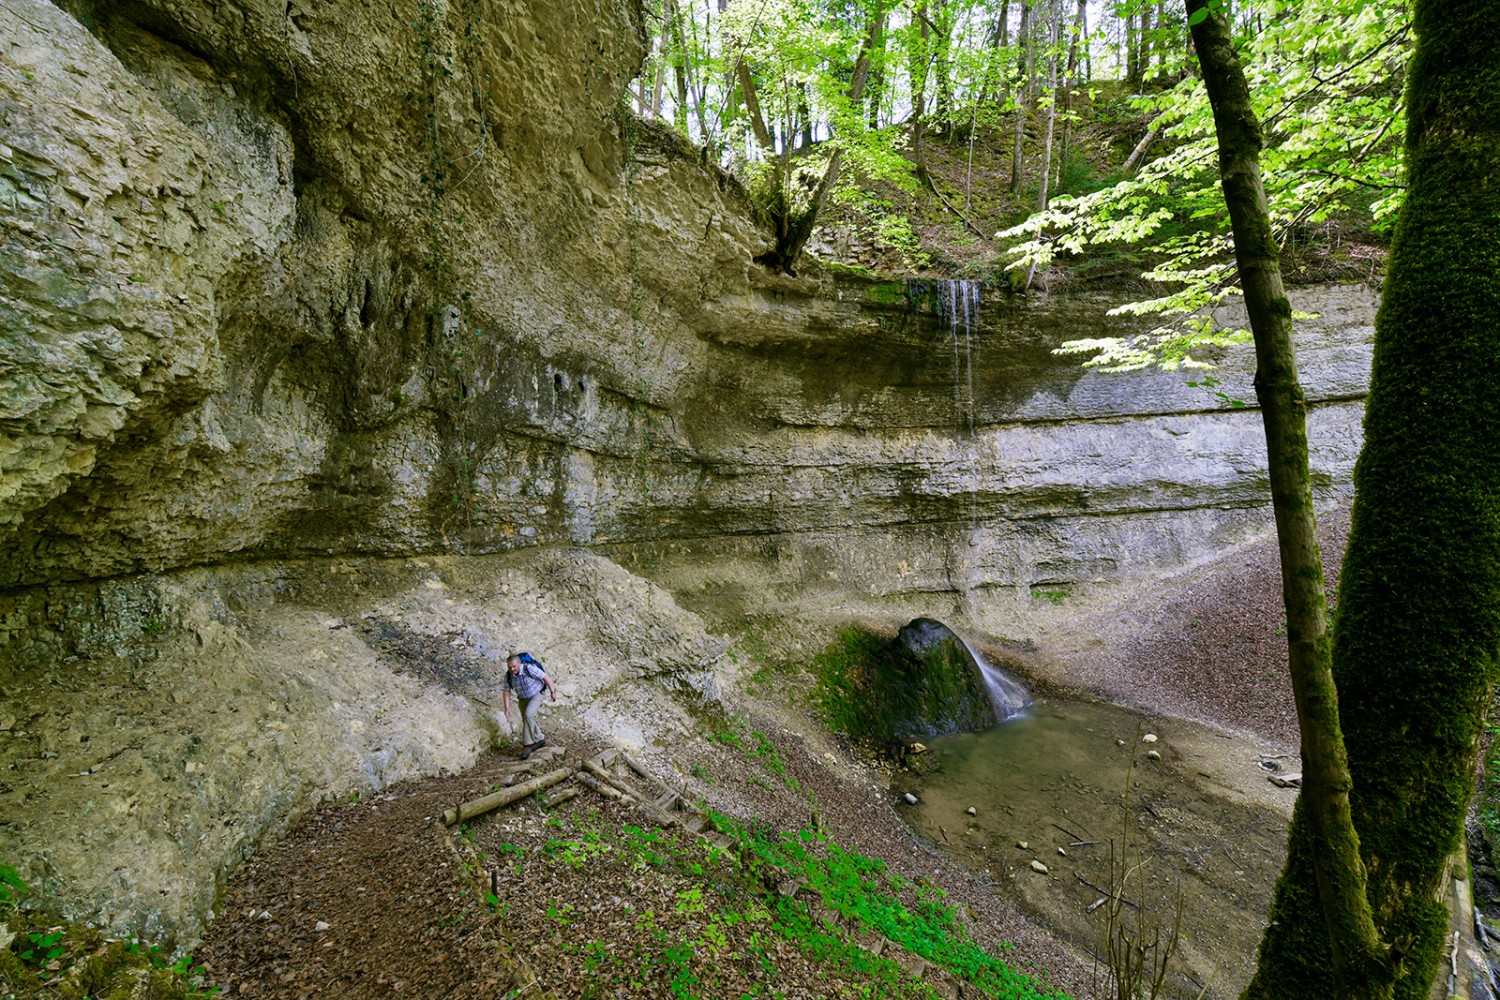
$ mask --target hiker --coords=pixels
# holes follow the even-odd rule
[[[536,751],[546,745],[546,740],[538,725],[537,718],[541,704],[540,693],[545,686],[554,703],[557,699],[556,689],[541,664],[528,652],[519,652],[508,657],[503,701],[506,719],[510,720],[510,696],[513,691],[517,697],[522,723],[522,748],[521,759],[527,759]]]

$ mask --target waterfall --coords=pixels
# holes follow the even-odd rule
[[[1020,683],[992,664],[963,638],[942,622],[928,618],[916,618],[900,629],[896,641],[918,657],[943,643],[952,643],[964,652],[985,689],[996,724],[1021,715],[1035,701]]]
[[[976,429],[977,402],[975,393],[974,362],[974,331],[977,324],[982,285],[978,282],[967,280],[946,280],[934,282],[939,313],[945,315],[949,325],[953,356],[953,379],[958,428],[966,429],[965,469],[970,501],[970,522],[971,536],[978,526],[977,500],[979,469]]]
[[[1020,716],[1026,708],[1034,704],[1034,700],[1020,683],[993,665],[979,652],[973,648],[961,637],[957,637],[974,661],[979,670],[994,710],[997,723]]]

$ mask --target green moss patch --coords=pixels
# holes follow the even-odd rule
[[[918,657],[895,639],[882,637],[863,629],[853,628],[842,631],[836,641],[813,660],[817,709],[830,728],[856,738],[884,742],[987,728],[995,722],[992,706],[964,651],[952,642],[939,643]]]

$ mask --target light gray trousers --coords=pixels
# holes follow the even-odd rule
[[[533,744],[544,739],[538,720],[540,708],[543,701],[543,695],[541,691],[535,696],[528,698],[518,698],[522,723],[521,736],[523,744]]]

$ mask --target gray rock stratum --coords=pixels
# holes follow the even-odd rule
[[[615,699],[640,676],[710,697],[724,644],[709,634],[765,609],[941,616],[996,637],[1021,636],[1041,594],[1086,594],[1198,562],[1268,525],[1259,414],[1230,406],[1175,373],[1111,377],[1050,353],[1062,340],[1130,331],[1101,296],[987,297],[972,329],[957,329],[925,288],[808,268],[801,278],[772,275],[752,262],[772,242],[739,187],[660,127],[634,121],[620,100],[643,50],[639,3],[344,2],[0,0],[0,780],[0,852],[60,905],[118,926],[194,936],[226,868],[320,797],[466,763],[498,732],[487,672],[506,647],[522,643],[569,662],[578,709],[627,738],[645,739]],[[1317,490],[1328,504],[1347,499],[1368,369],[1375,296],[1359,287],[1304,290],[1300,348],[1310,400]],[[1217,374],[1226,395],[1251,400],[1249,351],[1228,349]]]

